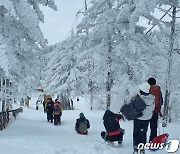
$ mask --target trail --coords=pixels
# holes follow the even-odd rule
[[[112,147],[104,143],[100,136],[100,132],[104,130],[102,119],[104,111],[90,111],[88,106],[85,102],[87,101],[83,99],[79,102],[75,102],[75,110],[63,111],[62,121],[62,125],[55,126],[52,124],[47,122],[46,115],[43,111],[42,104],[39,110],[35,110],[35,104],[30,106],[30,108],[23,107],[24,111],[17,117],[17,120],[12,120],[6,129],[0,132],[0,153],[5,154],[107,154],[111,153],[116,154],[132,154],[132,130],[133,126],[131,121],[127,122],[120,121],[121,127],[127,129],[124,138],[123,147],[117,147],[119,148]],[[74,129],[75,121],[78,117],[80,112],[84,112],[85,116],[90,120],[91,127],[87,136],[78,135]],[[170,134],[170,138],[175,139],[180,139],[180,135],[176,136],[178,135],[174,132],[179,132],[180,126],[175,124],[171,124],[167,129]],[[164,149],[153,153],[158,154],[166,153]],[[147,151],[147,154],[153,152]]]

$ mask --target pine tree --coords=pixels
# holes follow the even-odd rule
[[[30,93],[30,91],[34,90],[39,82],[38,78],[39,74],[39,60],[38,58],[40,53],[38,52],[40,48],[45,47],[46,41],[43,36],[42,32],[39,26],[39,22],[44,22],[42,11],[40,9],[40,4],[51,7],[52,9],[57,10],[53,0],[30,0],[26,1],[22,0],[16,1],[7,0],[0,2],[0,35],[1,41],[0,43],[6,45],[6,54],[8,59],[9,71],[12,77],[18,84],[19,89],[22,95],[26,95]]]

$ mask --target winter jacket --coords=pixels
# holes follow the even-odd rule
[[[116,135],[121,133],[120,128],[119,120],[123,118],[123,116],[119,114],[115,114],[109,110],[107,110],[104,115],[103,118],[103,123],[106,130],[107,133],[108,131],[108,135],[111,136]]]
[[[48,101],[47,104],[46,108],[48,113],[53,114],[53,108],[54,102],[52,101]]]
[[[60,102],[55,102],[54,105],[53,110],[53,114],[56,115],[61,115],[62,113],[62,106]],[[56,106],[58,106],[58,110],[56,110]]]
[[[43,106],[45,110],[47,106],[47,101],[43,101]]]
[[[150,88],[150,90],[149,90],[151,94],[155,96],[155,101],[154,99],[155,103],[155,108],[153,112],[156,113],[160,113],[162,104],[163,104],[163,100],[161,90],[159,86],[157,85],[151,85]]]
[[[80,123],[82,123],[86,122],[87,124],[87,129],[91,127],[90,126],[89,120],[84,117],[83,117],[76,119],[75,129],[78,133],[79,129]]]
[[[153,114],[153,112],[155,107],[155,103],[153,102],[154,98],[154,96],[150,94],[148,95],[140,95],[143,100],[145,101],[146,105],[146,107],[142,112],[143,115],[140,117],[136,119],[143,120],[150,120]]]

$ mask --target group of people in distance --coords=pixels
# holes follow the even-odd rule
[[[142,111],[142,115],[139,117],[133,120],[133,154],[138,154],[139,151],[140,153],[141,154],[145,154],[145,149],[138,149],[138,143],[142,143],[146,144],[147,132],[149,124],[150,124],[150,133],[149,142],[151,142],[157,136],[158,118],[162,117],[161,108],[163,101],[161,90],[159,85],[156,85],[156,80],[153,78],[149,78],[147,82],[144,83],[139,86],[139,90],[137,93],[144,101],[146,105],[146,108]],[[101,137],[107,142],[111,144],[116,141],[118,142],[118,145],[122,145],[123,139],[123,137],[125,130],[120,127],[119,120],[122,119],[124,120],[124,116],[120,113],[116,114],[109,110],[106,110],[103,117],[103,123],[106,131],[102,131],[101,133]],[[75,128],[76,132],[80,134],[86,135],[88,132],[87,130],[90,126],[89,122],[85,117],[83,113],[80,113],[80,118],[76,120]]]
[[[54,121],[54,125],[60,124],[61,126],[61,121],[62,111],[62,109],[63,111],[62,106],[59,100],[57,99],[55,99],[54,103],[52,99],[53,98],[48,98],[46,102],[45,100],[43,103],[44,108],[44,112],[47,113],[47,121],[53,123],[53,119]]]

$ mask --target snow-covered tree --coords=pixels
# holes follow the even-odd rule
[[[46,41],[43,36],[42,32],[39,26],[39,23],[44,21],[44,17],[42,12],[40,9],[40,4],[46,6],[50,7],[56,11],[56,7],[53,0],[26,0],[28,1],[20,0],[16,1],[8,0],[5,1],[1,0],[0,3],[0,35],[1,41],[0,43],[6,45],[6,56],[8,59],[9,71],[12,76],[18,84],[21,95],[28,95],[30,91],[36,88],[38,83],[39,83],[38,79],[39,73],[40,75],[39,68],[39,54],[38,50],[46,45]]]
[[[73,97],[72,93],[80,92],[79,94],[87,95],[90,87],[94,88],[93,93],[93,97],[96,99],[93,108],[104,107],[106,106],[107,91],[111,97],[111,108],[117,110],[124,102],[128,101],[133,94],[138,91],[138,84],[139,84],[147,80],[150,76],[156,78],[158,83],[161,87],[164,97],[167,76],[169,40],[170,30],[170,22],[158,19],[156,15],[157,10],[167,12],[164,7],[170,8],[173,1],[151,0],[153,1],[143,0],[93,0],[91,9],[90,7],[81,23],[77,27],[76,34],[70,37],[64,41],[49,49],[52,53],[48,56],[50,59],[46,67],[46,70],[50,69],[52,71],[44,71],[48,76],[46,79],[48,91],[59,93],[69,92]],[[147,35],[148,28],[140,24],[142,18],[146,19],[150,25],[154,26],[156,23],[157,27],[155,30],[149,31]],[[107,90],[108,83],[111,87],[110,91]],[[178,63],[175,64],[177,67]]]

